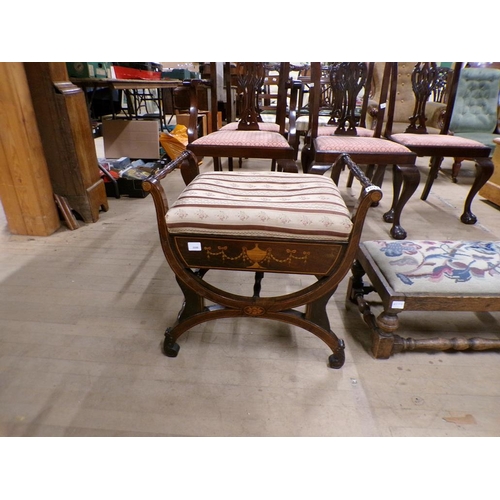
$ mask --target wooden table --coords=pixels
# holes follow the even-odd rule
[[[110,99],[112,90],[123,90],[133,103],[134,109],[128,111],[130,118],[138,118],[137,112],[138,94],[137,90],[157,90],[157,96],[153,99],[159,111],[158,115],[163,129],[166,124],[163,102],[163,89],[172,89],[182,84],[182,80],[175,80],[171,79],[167,80],[113,79],[81,78],[72,78],[71,82],[80,87],[84,90],[88,100],[89,110],[95,91],[100,88],[106,88],[110,90]],[[90,96],[87,94],[90,89]],[[115,117],[113,112],[113,118]]]

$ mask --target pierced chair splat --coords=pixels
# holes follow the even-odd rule
[[[276,114],[276,122],[272,123],[261,121],[257,106],[257,101],[264,76],[262,63],[244,63],[244,70],[238,77],[239,84],[243,90],[243,107],[240,120],[225,125],[211,134],[198,138],[195,129],[198,111],[196,87],[205,83],[200,81],[183,82],[190,88],[191,103],[190,112],[190,126],[188,130],[189,143],[187,149],[191,151],[198,157],[208,156],[213,158],[214,170],[222,170],[221,158],[228,158],[228,169],[233,170],[232,158],[259,158],[272,160],[272,170],[295,172],[299,171],[296,162],[298,150],[295,125],[297,98],[300,83],[289,79],[289,63],[280,63],[280,77],[278,81],[278,106]],[[285,128],[287,110],[288,92],[290,90],[290,104],[288,110],[288,129]]]
[[[332,176],[345,166],[352,170],[363,188],[352,215],[331,177],[297,173],[267,172],[199,172],[197,158],[186,150],[176,159],[143,182],[144,189],[151,192],[155,204],[160,241],[167,261],[174,273],[184,296],[184,304],[174,325],[165,331],[164,355],[176,357],[180,348],[176,341],[184,332],[201,323],[212,320],[237,317],[264,318],[279,321],[305,329],[321,339],[333,351],[328,360],[330,368],[340,368],[344,362],[344,342],[331,330],[326,305],[351,267],[357,251],[367,210],[382,197],[380,188],[373,185],[347,155],[341,155],[332,169]],[[267,273],[310,276],[313,284],[305,284],[304,288],[281,295],[261,296]],[[249,281],[249,295],[231,293],[206,281],[206,272],[239,272],[246,276],[255,275],[255,282]],[[169,206],[160,180],[180,167],[186,186],[173,205]]]
[[[406,147],[396,144],[381,137],[381,132],[390,75],[388,69],[384,74],[383,86],[380,97],[381,101],[378,110],[377,128],[373,131],[352,123],[356,121],[354,109],[360,89],[364,87],[365,97],[369,94],[368,79],[372,64],[352,63],[341,63],[336,70],[335,82],[332,79],[332,85],[342,96],[335,101],[342,104],[338,112],[339,120],[331,126],[318,126],[318,114],[319,96],[317,91],[320,87],[320,63],[311,63],[310,127],[301,155],[303,172],[314,173],[321,173],[324,166],[333,163],[341,154],[347,154],[359,165],[368,165],[374,184],[381,186],[386,165],[393,165],[393,198],[391,208],[383,216],[384,221],[392,224],[390,235],[396,239],[405,239],[408,233],[401,225],[401,215],[405,205],[418,186],[420,178],[419,172],[415,165],[416,155]],[[360,125],[365,123],[362,115]],[[366,112],[366,101],[362,107]]]

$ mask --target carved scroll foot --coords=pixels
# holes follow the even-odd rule
[[[163,345],[163,353],[168,357],[175,357],[177,356],[180,349],[179,345],[177,344],[171,335],[171,328],[167,328]]]
[[[329,361],[328,363],[330,368],[334,369],[338,369],[342,367],[344,365],[345,359],[345,345],[343,341],[344,340],[339,339],[339,349],[334,353],[329,356]]]

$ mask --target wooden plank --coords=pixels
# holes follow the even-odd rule
[[[10,231],[15,234],[21,234],[39,236],[48,236],[60,227],[60,222],[55,204],[46,162],[24,69],[22,63],[0,63],[0,129],[9,132],[0,134],[0,195]]]

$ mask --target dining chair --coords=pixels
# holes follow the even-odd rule
[[[301,83],[289,79],[289,63],[283,61],[280,65],[280,75],[278,83],[278,103],[275,123],[264,122],[260,119],[257,106],[259,92],[264,76],[262,63],[244,63],[238,76],[243,93],[243,105],[239,120],[225,125],[213,132],[202,137],[198,137],[196,127],[198,113],[197,96],[197,88],[201,85],[211,85],[211,92],[216,92],[213,80],[209,82],[199,80],[185,81],[184,85],[190,90],[190,120],[188,130],[189,143],[187,149],[191,151],[198,157],[213,157],[214,171],[222,170],[221,158],[228,158],[228,169],[233,170],[232,158],[259,158],[272,160],[272,170],[298,172],[296,161],[298,150],[298,143],[296,139],[295,121],[298,91]],[[284,125],[288,116],[288,128]],[[290,97],[288,102],[288,92]]]
[[[340,65],[337,75],[344,83],[342,106],[338,123],[334,124],[330,134],[320,132],[324,127],[318,127],[319,94],[321,73],[321,63],[311,63],[310,124],[306,140],[301,152],[302,171],[310,173],[321,173],[325,167],[335,162],[341,154],[348,154],[358,165],[375,166],[372,178],[374,184],[381,186],[384,172],[387,165],[393,165],[393,195],[392,206],[383,216],[384,221],[392,224],[390,235],[396,239],[405,239],[408,233],[401,225],[401,215],[405,205],[418,186],[420,178],[419,172],[415,165],[416,155],[406,147],[380,137],[385,109],[385,102],[388,91],[390,74],[389,69],[385,72],[378,110],[377,126],[373,133],[364,135],[356,123],[355,108],[360,89],[364,88],[365,95],[369,93],[368,68],[367,63],[345,62]]]
[[[407,148],[420,157],[431,157],[430,170],[421,196],[421,200],[426,200],[430,192],[433,183],[439,174],[441,163],[445,157],[458,158],[468,158],[474,160],[476,167],[476,174],[475,179],[465,200],[464,209],[460,219],[464,224],[473,224],[477,223],[477,217],[471,212],[471,206],[475,195],[491,176],[493,172],[493,163],[489,157],[491,149],[478,141],[449,134],[450,123],[455,101],[462,63],[455,63],[447,99],[446,115],[443,126],[439,134],[426,132],[426,105],[435,85],[438,74],[436,64],[431,62],[420,62],[415,64],[412,74],[412,85],[415,96],[415,104],[413,114],[409,118],[406,131],[398,133],[393,133],[394,110],[397,97],[398,71],[398,62],[385,63],[391,70],[391,86],[389,98],[388,114],[384,136],[396,144]]]

